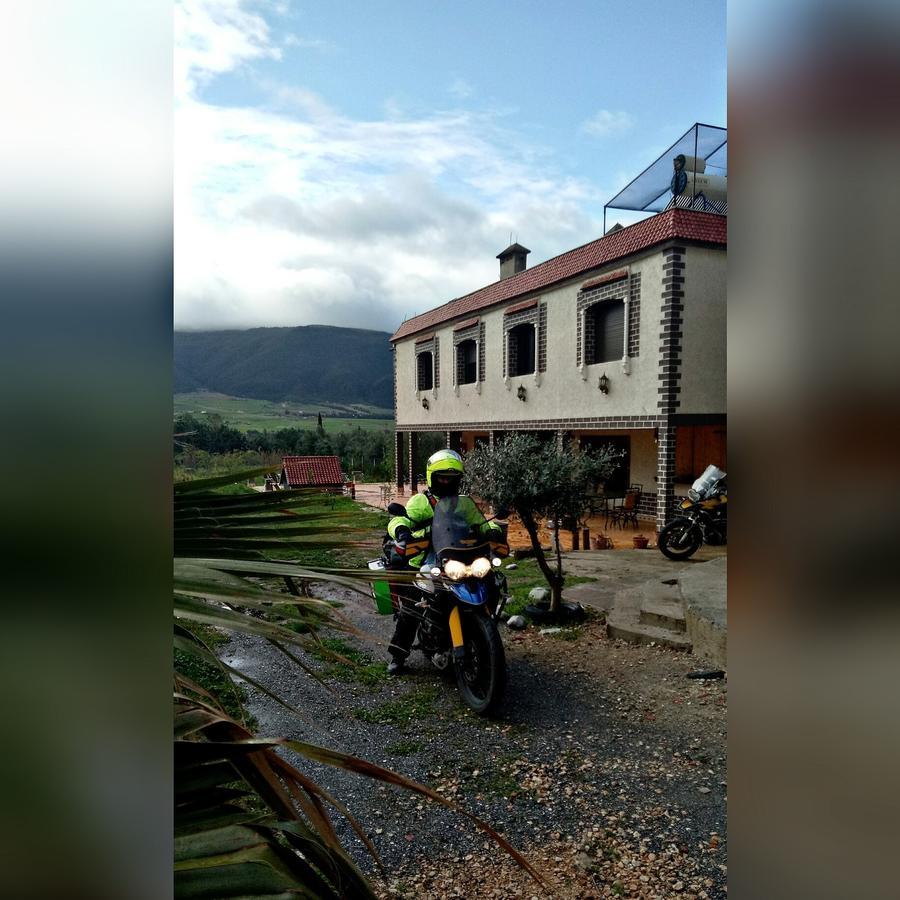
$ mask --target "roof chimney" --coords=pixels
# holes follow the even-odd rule
[[[517,243],[513,243],[499,254],[495,257],[500,260],[500,280],[525,270],[526,266],[526,257],[531,251]]]

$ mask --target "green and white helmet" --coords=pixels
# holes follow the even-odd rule
[[[456,451],[445,449],[435,452],[428,460],[426,466],[426,481],[429,488],[433,490],[437,486],[433,483],[432,476],[436,474],[443,474],[454,476],[459,481],[464,473],[464,465],[461,457]]]

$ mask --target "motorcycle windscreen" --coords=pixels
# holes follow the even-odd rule
[[[489,548],[485,539],[478,535],[477,528],[472,526],[470,522],[480,523],[485,520],[471,497],[463,495],[441,498],[434,507],[431,534],[432,546],[438,559],[452,558],[468,563],[479,556],[487,555]]]
[[[692,489],[697,495],[697,499],[704,499],[710,491],[726,474],[714,465],[709,465],[698,479],[692,484]]]

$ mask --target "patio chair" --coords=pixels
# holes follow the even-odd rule
[[[610,517],[612,524],[623,528],[626,522],[632,523],[634,528],[638,528],[637,517],[637,510],[640,497],[640,491],[628,489],[621,505],[610,510]]]

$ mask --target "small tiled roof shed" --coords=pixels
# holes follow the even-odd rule
[[[280,482],[283,487],[313,487],[337,490],[342,489],[344,481],[338,456],[288,456],[282,458],[282,469]]]

